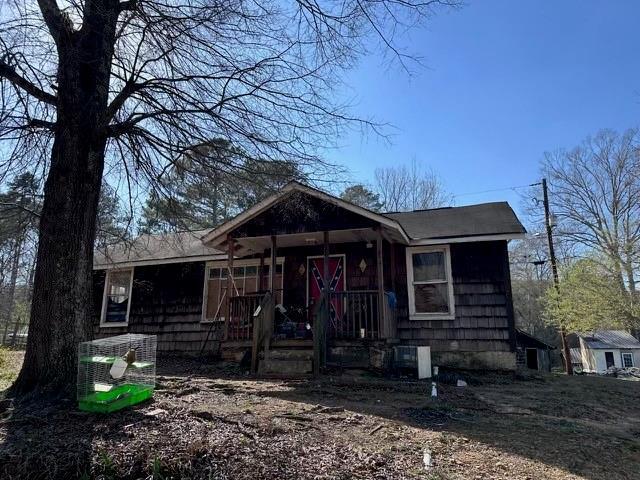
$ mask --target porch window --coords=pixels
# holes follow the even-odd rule
[[[622,364],[623,368],[630,368],[634,366],[633,355],[631,352],[623,352],[622,355]]]
[[[128,322],[131,299],[131,293],[133,278],[133,269],[126,269],[122,270],[117,270],[107,271],[105,282],[105,286],[101,316],[101,326],[108,327],[126,326]]]
[[[450,253],[448,246],[439,246],[435,247],[419,247],[407,249],[407,270],[410,319],[423,319],[436,318],[449,319],[454,318],[454,309],[453,290],[451,274]]]
[[[208,322],[213,321],[224,321],[227,310],[228,299],[227,288],[227,277],[228,271],[227,262],[213,262],[208,264],[205,279],[203,302],[203,316],[202,321]],[[264,266],[261,283],[259,277],[259,258],[249,260],[241,260],[234,262],[233,272],[234,286],[232,296],[252,295],[269,289],[270,275],[270,268],[268,261]],[[282,277],[283,259],[278,259],[276,266],[276,297],[278,303],[282,303]]]

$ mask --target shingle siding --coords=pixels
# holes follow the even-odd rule
[[[398,336],[402,343],[428,345],[435,351],[477,352],[482,351],[514,351],[514,338],[513,317],[510,282],[508,267],[507,245],[505,241],[462,243],[450,245],[455,308],[455,318],[450,320],[409,320],[408,315],[408,307],[405,249],[400,246],[396,256],[401,260],[396,263],[396,279],[399,301]]]

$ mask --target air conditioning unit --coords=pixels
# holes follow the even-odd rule
[[[394,368],[417,370],[419,379],[429,378],[432,376],[431,371],[431,362],[430,347],[426,346],[396,346],[394,349]]]

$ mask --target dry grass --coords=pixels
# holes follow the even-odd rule
[[[8,388],[15,379],[21,366],[24,355],[23,351],[7,349],[7,348],[0,346],[0,392]]]
[[[77,412],[73,403],[21,406],[5,414],[0,430],[0,477],[45,478],[106,478],[337,479],[363,478],[493,479],[640,479],[640,383],[593,377],[536,376],[517,380],[499,375],[468,378],[472,385],[462,389],[442,384],[438,401],[431,400],[425,383],[383,380],[368,376],[327,377],[320,380],[254,380],[235,369],[174,360],[162,367],[155,401],[106,417]],[[425,449],[431,453],[434,465],[425,472],[423,457]]]

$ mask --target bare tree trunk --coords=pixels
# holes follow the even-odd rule
[[[20,262],[23,240],[21,235],[14,239],[13,257],[11,261],[11,270],[8,288],[7,291],[6,300],[5,321],[7,325],[11,325],[15,306],[15,293],[18,273],[19,271]],[[13,340],[15,342],[15,335]]]
[[[37,389],[59,394],[71,394],[75,388],[77,343],[92,337],[92,280],[93,248],[106,142],[105,126],[110,70],[118,11],[118,2],[114,0],[102,0],[88,3],[82,30],[63,33],[58,39],[58,53],[59,57],[57,121],[50,168],[44,191],[44,200],[40,220],[39,238],[29,333],[24,363],[13,390],[16,394],[23,394]]]

